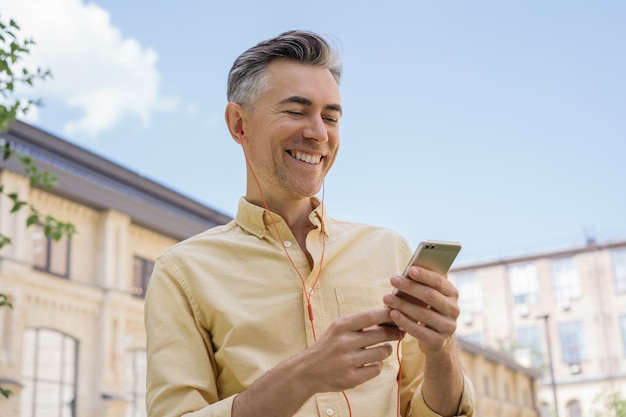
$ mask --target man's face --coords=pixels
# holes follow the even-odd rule
[[[270,88],[261,94],[253,109],[246,109],[244,124],[245,135],[244,142],[249,161],[267,199],[280,201],[307,198],[313,196],[320,190],[324,178],[335,160],[339,145],[339,120],[341,116],[340,97],[338,86],[330,72],[326,69],[281,59],[272,61],[266,69],[266,75]],[[248,175],[248,188],[257,186]]]

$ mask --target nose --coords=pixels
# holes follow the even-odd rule
[[[305,138],[312,139],[318,142],[324,142],[328,141],[328,134],[327,127],[321,115],[313,115],[307,119],[306,127],[303,130],[303,135]]]

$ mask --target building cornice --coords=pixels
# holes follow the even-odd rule
[[[595,241],[580,245],[554,249],[524,255],[507,257],[498,259],[479,261],[472,261],[454,266],[449,272],[460,272],[482,268],[507,265],[518,263],[531,262],[542,259],[551,258],[563,258],[589,252],[593,252],[626,247],[626,240],[621,240],[598,242]]]
[[[59,183],[49,192],[98,210],[115,210],[128,215],[134,223],[179,240],[192,236],[214,226],[230,222],[230,217],[111,161],[31,125],[19,121],[10,126],[9,130],[0,136],[11,143],[12,147],[19,152],[33,158],[40,169],[48,171],[58,177]],[[24,175],[23,166],[14,158],[10,158],[2,167]]]
[[[541,376],[541,372],[535,369],[527,368],[519,364],[507,356],[501,353],[475,344],[461,338],[457,336],[457,343],[462,351],[480,356],[494,363],[502,365],[514,371],[525,374],[532,378],[539,379]]]

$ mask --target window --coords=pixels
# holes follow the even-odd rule
[[[517,342],[521,347],[529,350],[530,354],[530,361],[533,367],[541,367],[543,364],[542,342],[541,327],[537,326],[527,327],[517,329]]]
[[[556,259],[552,261],[553,283],[553,287],[555,299],[559,304],[568,304],[573,299],[579,299],[581,295],[580,281],[578,272],[573,257],[570,258]]]
[[[584,348],[584,339],[582,322],[576,322],[564,323],[559,325],[559,330],[561,342],[563,361],[567,364],[577,364],[585,359]]]
[[[24,387],[21,393],[20,417],[74,417],[76,406],[75,402],[77,389],[77,358],[78,344],[76,340],[64,334],[52,330],[37,328],[24,331],[24,346],[22,370]]]
[[[35,268],[56,275],[64,277],[69,277],[70,239],[64,236],[57,240],[45,236],[43,225],[34,225],[33,242],[33,263]]]
[[[536,269],[534,264],[521,264],[519,265],[511,265],[509,268],[510,285],[514,303],[516,305],[529,304],[533,304],[537,303],[537,298],[538,286]]]
[[[146,289],[154,267],[154,262],[140,257],[135,256],[133,266],[133,294],[138,297],[144,297]]]
[[[126,411],[125,417],[146,417],[145,399],[146,393],[146,351],[138,349],[129,351],[127,358],[127,364],[126,368],[127,372],[127,393],[129,401]]]
[[[567,407],[567,416],[570,417],[581,417],[583,416],[581,406],[579,401],[575,400],[568,402]]]
[[[490,379],[488,375],[483,375],[483,384],[484,394],[487,396],[491,395],[490,394],[490,385],[489,383]]]
[[[549,403],[543,402],[542,402],[540,406],[540,416],[543,417],[552,417],[553,415],[552,408]]]
[[[459,293],[459,306],[461,310],[461,314],[468,314],[482,312],[482,294],[479,280],[474,271],[455,274],[454,276],[454,280]]]
[[[620,322],[622,334],[622,339],[623,347],[625,355],[626,357],[626,315],[622,315],[620,318]]]
[[[613,268],[615,280],[616,291],[619,293],[626,293],[626,249],[621,249],[619,250],[615,250],[612,252]]]

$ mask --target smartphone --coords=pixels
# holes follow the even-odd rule
[[[402,275],[408,278],[408,272],[410,267],[416,265],[436,272],[445,276],[450,268],[461,249],[461,244],[457,242],[438,241],[432,240],[421,241],[406,267]],[[411,297],[394,288],[392,294],[402,297],[402,296]],[[383,325],[396,326],[393,322],[383,324]]]

